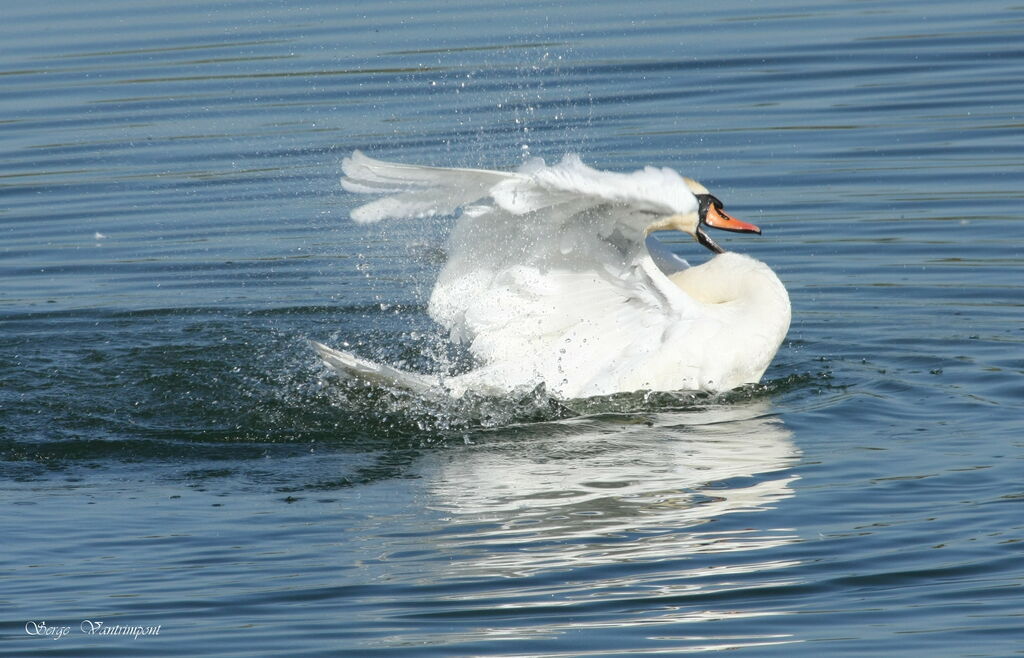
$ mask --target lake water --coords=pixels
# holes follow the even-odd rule
[[[1020,2],[715,2],[475,3],[470,7],[440,2],[44,2],[5,5],[0,35],[0,653],[73,656],[206,655],[597,656],[737,650],[743,655],[1005,656],[1024,651],[1024,14]],[[340,159],[357,148],[386,159],[441,165],[511,167],[530,154],[554,160],[573,150],[599,168],[627,171],[650,164],[673,167],[708,184],[736,216],[762,226],[763,237],[722,234],[722,243],[770,263],[791,291],[793,328],[761,385],[717,397],[668,394],[558,403],[536,394],[441,404],[337,382],[308,349],[309,338],[422,371],[454,357],[425,312],[444,222],[351,223],[347,214],[359,201],[339,189]],[[672,248],[693,258],[701,249],[679,238]]]

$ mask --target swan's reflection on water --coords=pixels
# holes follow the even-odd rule
[[[781,571],[797,562],[780,559],[773,549],[797,540],[791,529],[756,524],[757,513],[769,510],[794,493],[791,485],[798,477],[790,471],[799,454],[788,431],[763,403],[641,414],[610,414],[504,430],[462,448],[437,452],[426,459],[438,461],[423,469],[429,506],[446,514],[451,530],[436,538],[445,554],[459,557],[426,578],[465,583],[525,578],[536,595],[540,580],[545,597],[529,597],[517,588],[478,588],[445,598],[455,606],[487,606],[491,611],[512,608],[526,615],[511,627],[501,624],[465,631],[472,635],[545,632],[559,634],[586,628],[657,625],[659,636],[671,631],[664,624],[780,615],[786,610],[742,604],[742,591],[770,583],[774,588],[788,584]],[[794,641],[773,632],[735,634],[719,647]],[[572,620],[550,618],[552,606],[571,608]],[[609,616],[608,603],[626,610]],[[530,609],[545,618],[543,625],[530,616]]]
[[[469,448],[436,456],[445,461],[433,472],[438,478],[429,485],[432,507],[454,514],[453,522],[484,521],[501,524],[488,535],[505,543],[521,540],[590,538],[595,543],[614,544],[617,539],[643,532],[650,538],[621,547],[623,552],[635,556],[658,552],[668,546],[637,546],[663,543],[655,537],[672,532],[672,549],[703,550],[719,551],[747,545],[749,540],[724,538],[705,546],[697,531],[702,524],[726,514],[764,509],[793,494],[790,485],[797,476],[787,471],[798,454],[789,433],[764,405],[638,415],[607,415],[528,427]],[[761,542],[785,541],[785,533],[761,538]],[[537,555],[531,553],[526,569],[537,568]],[[564,544],[552,560],[573,549]],[[678,534],[679,528],[693,528],[694,533]]]

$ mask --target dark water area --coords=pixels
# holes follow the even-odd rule
[[[1024,6],[1002,2],[716,3],[713,9],[672,2],[555,4],[289,3],[255,1],[216,6],[206,3],[44,2],[5,7],[0,25],[0,447],[0,652],[15,655],[420,655],[593,656],[733,650],[745,655],[851,655],[1004,656],[1024,653],[1024,84]],[[446,220],[355,225],[347,215],[360,201],[339,189],[340,159],[354,150],[412,163],[508,168],[533,155],[555,161],[570,151],[602,170],[668,165],[707,184],[740,217],[763,227],[763,237],[727,235],[722,242],[768,263],[786,284],[794,304],[791,332],[761,384],[718,396],[644,392],[563,402],[529,390],[505,399],[432,400],[340,382],[318,362],[307,341],[344,345],[367,357],[423,372],[463,359],[426,316],[426,298],[442,261]],[[696,246],[678,237],[672,249],[698,259]]]

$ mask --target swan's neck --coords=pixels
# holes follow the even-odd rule
[[[726,252],[715,257],[703,264],[672,274],[669,279],[691,297],[706,307],[709,313],[738,311],[749,317],[754,315],[763,321],[769,318],[777,318],[777,322],[788,328],[789,318],[789,299],[784,287],[772,270],[762,263],[747,256],[731,252]]]
[[[743,336],[743,343],[758,349],[754,344],[765,342],[773,354],[790,328],[790,296],[769,266],[748,256],[727,252],[717,256],[706,263],[673,274],[670,278],[675,284],[700,305],[707,316],[718,318],[723,325]]]
[[[674,274],[669,278],[700,305],[702,311],[688,328],[695,340],[708,347],[701,352],[705,361],[701,363],[699,387],[711,390],[720,390],[759,381],[788,332],[791,314],[789,297],[781,282],[768,266],[747,256],[726,251],[701,265]]]

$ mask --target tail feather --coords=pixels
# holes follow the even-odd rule
[[[312,346],[324,362],[342,376],[360,379],[368,383],[405,389],[418,394],[423,394],[437,390],[440,386],[440,381],[436,377],[409,372],[360,358],[350,353],[333,349],[315,341],[310,341]]]

